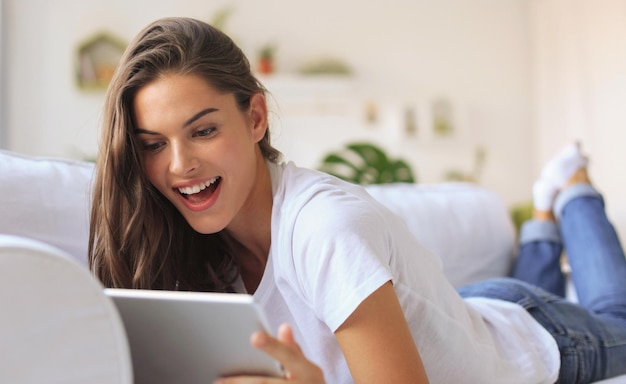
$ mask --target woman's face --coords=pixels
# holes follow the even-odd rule
[[[193,75],[169,74],[158,78],[140,89],[133,100],[135,131],[142,152],[143,168],[150,182],[176,207],[195,230],[205,234],[218,232],[227,227],[234,220],[245,215],[246,209],[254,204],[254,192],[262,187],[257,183],[264,161],[257,144],[265,134],[267,124],[267,115],[264,96],[258,93],[252,97],[249,110],[244,112],[238,108],[233,95],[218,92],[203,79]]]

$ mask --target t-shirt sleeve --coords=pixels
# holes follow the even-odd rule
[[[385,224],[385,217],[370,202],[359,197],[349,196],[325,197],[318,196],[303,206],[296,219],[293,234],[292,245],[294,258],[295,282],[319,319],[326,323],[333,332],[353,313],[360,303],[385,283],[393,279],[389,266],[393,248],[392,243],[393,239]]]

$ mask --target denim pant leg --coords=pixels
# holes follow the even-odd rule
[[[578,184],[567,189],[560,194],[555,203],[555,212],[560,224],[561,232],[569,263],[572,269],[571,275],[578,297],[580,304],[596,313],[615,317],[623,320],[626,327],[626,259],[618,237],[604,210],[604,202],[600,194],[592,186],[585,184]]]
[[[458,289],[463,297],[488,297],[517,303],[526,309],[555,339],[559,347],[561,358],[559,383],[587,383],[626,374],[626,259],[617,236],[605,213],[602,197],[590,185],[583,184],[570,187],[559,195],[555,204],[555,212],[560,225],[562,239],[572,270],[572,276],[577,292],[580,305],[569,302],[540,288],[515,279],[502,279],[481,283]],[[539,252],[538,264],[542,264],[541,253],[556,255],[557,248],[539,246],[550,241],[540,241],[520,254],[529,257],[522,260],[532,270],[532,255],[526,251],[534,250]]]
[[[553,336],[558,345],[561,361],[558,383],[566,384],[589,383],[616,376],[626,374],[626,323],[594,314],[585,308],[530,284],[513,278],[498,278],[458,288],[461,297],[484,297],[516,303],[526,309],[531,316]]]
[[[513,268],[512,277],[542,288],[547,291],[561,297],[565,296],[566,281],[560,265],[560,261],[563,248],[560,235],[559,230],[555,222],[549,221],[530,220],[522,226],[519,239],[520,247]]]

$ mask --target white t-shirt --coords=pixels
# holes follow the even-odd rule
[[[323,368],[327,383],[351,383],[352,379],[344,357],[333,333],[350,315],[364,299],[388,281],[392,281],[430,380],[434,383],[553,383],[557,379],[560,360],[555,340],[520,306],[506,302],[481,298],[464,301],[443,275],[440,260],[419,244],[401,219],[377,202],[361,187],[344,182],[320,172],[299,168],[291,163],[278,165],[270,164],[274,196],[271,229],[271,248],[265,272],[254,296],[264,309],[274,330],[282,323],[291,323],[297,341],[308,358]]]

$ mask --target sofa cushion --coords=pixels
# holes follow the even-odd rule
[[[94,168],[92,163],[60,159],[25,156],[6,151],[0,151],[0,234],[9,234],[36,239],[61,249],[84,266],[87,264],[87,255],[89,223],[89,188]]]
[[[384,185],[371,185],[366,188],[372,196],[404,219],[413,235],[428,249],[441,258],[444,273],[455,287],[489,278],[509,275],[514,254],[515,240],[515,230],[505,205],[497,194],[475,184],[465,183],[413,184],[399,183]]]

